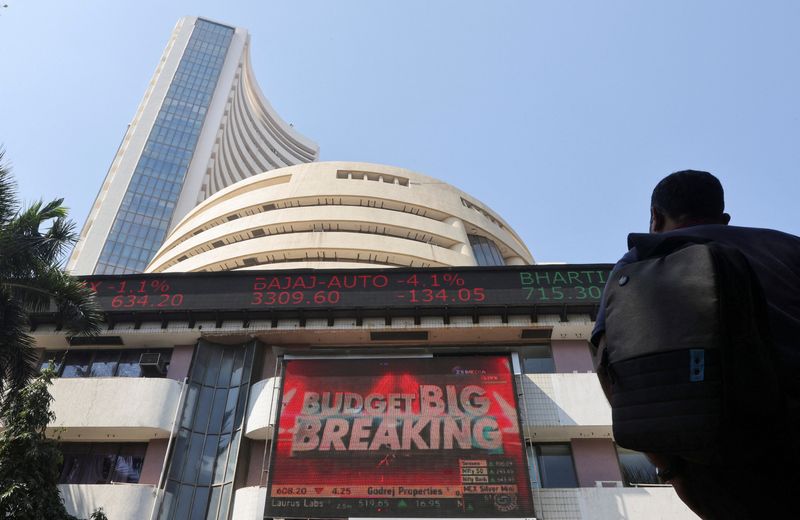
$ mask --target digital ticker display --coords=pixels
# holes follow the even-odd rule
[[[274,435],[266,509],[266,517],[304,518],[393,517],[533,517],[530,484],[511,365],[509,356],[461,356],[405,359],[345,359],[289,360],[285,362],[278,424]]]
[[[269,271],[264,272],[238,271],[219,273],[186,273],[91,276],[82,279],[93,292],[100,307],[107,312],[146,312],[224,310],[270,311],[351,308],[395,308],[515,306],[598,304],[611,267],[607,265],[570,265],[566,266],[511,266],[499,268],[472,267],[424,269]]]

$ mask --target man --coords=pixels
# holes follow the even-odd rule
[[[776,369],[782,390],[787,402],[787,415],[794,433],[800,426],[800,238],[774,230],[729,226],[730,216],[724,212],[724,192],[719,180],[708,172],[688,170],[671,174],[658,183],[651,197],[650,232],[707,239],[738,249],[749,261],[763,290],[768,308],[768,318],[773,346],[779,361]],[[742,450],[764,450],[763,463],[737,467],[734,460],[724,467],[699,466],[662,454],[648,454],[664,480],[672,483],[682,500],[703,518],[736,518],[769,517],[767,510],[786,517],[794,517],[787,508],[798,510],[797,500],[789,496],[789,481],[797,482],[796,474],[800,469],[791,466],[784,456],[797,452],[797,446],[755,446],[742,446]],[[601,305],[592,336],[595,353],[604,349],[605,306]],[[635,247],[616,264],[615,269],[639,260]],[[607,375],[598,370],[603,389],[608,396]]]

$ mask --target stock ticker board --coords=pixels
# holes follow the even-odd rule
[[[282,518],[413,517],[533,517],[531,491],[520,422],[515,384],[509,356],[467,356],[415,359],[284,360],[280,407],[274,435],[265,515]]]
[[[100,307],[106,312],[157,311],[293,310],[318,309],[461,307],[523,307],[539,305],[594,304],[599,302],[611,266],[606,264],[530,266],[398,269],[259,271],[235,271],[216,273],[181,273],[83,277],[84,282],[95,292]]]

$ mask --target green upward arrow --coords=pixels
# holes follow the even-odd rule
[[[407,503],[402,499],[401,499],[398,504],[398,508],[403,508],[407,507]]]

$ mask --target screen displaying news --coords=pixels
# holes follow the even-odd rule
[[[291,360],[285,361],[280,411],[273,446],[265,516],[293,518],[396,517],[533,517],[531,493],[512,370],[509,356],[462,356],[406,359],[335,359]]]

